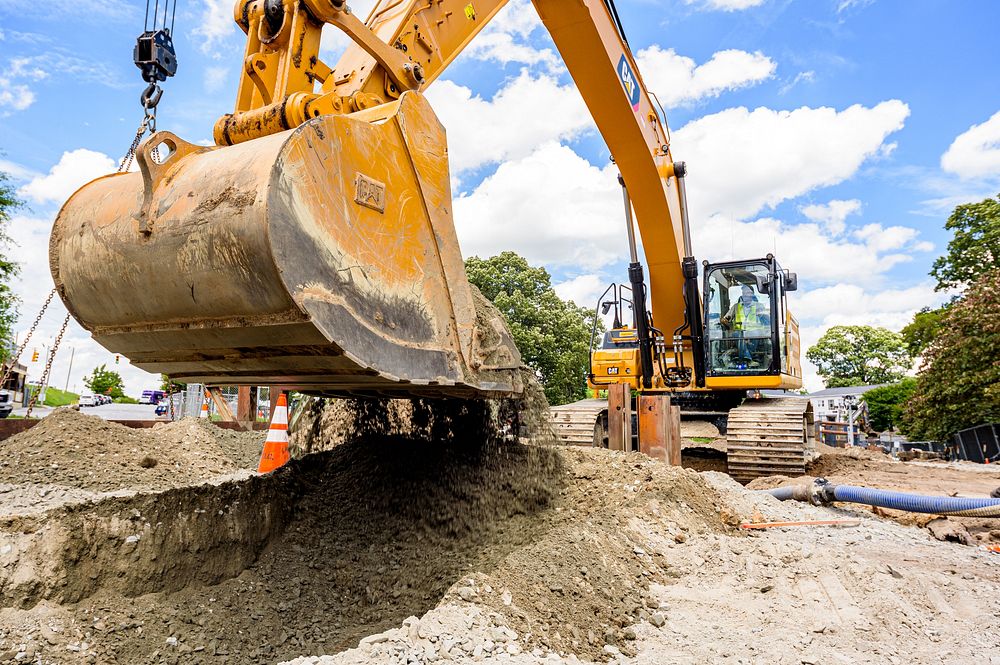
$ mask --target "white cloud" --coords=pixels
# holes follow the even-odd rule
[[[551,72],[563,71],[564,67],[560,57],[550,48],[536,48],[531,42],[531,37],[535,30],[544,28],[537,13],[529,0],[513,0],[498,13],[483,30],[466,48],[462,56],[501,64],[518,63],[529,65],[543,65]]]
[[[811,391],[823,388],[823,383],[814,366],[805,359],[805,351],[817,342],[827,329],[836,325],[867,325],[886,328],[897,331],[909,323],[916,312],[925,307],[936,307],[948,299],[948,295],[935,291],[933,282],[924,282],[909,287],[872,290],[861,285],[842,283],[792,294],[789,308],[801,324],[800,328],[802,356],[805,384]]]
[[[191,32],[203,38],[199,47],[203,53],[211,53],[218,43],[236,33],[237,29],[233,13],[233,3],[228,0],[203,0],[203,11],[197,24]]]
[[[0,159],[0,171],[18,180],[29,180],[38,176],[39,174],[24,166],[8,160]]]
[[[767,0],[685,0],[685,4],[690,5],[697,5],[701,8],[708,10],[719,10],[728,12],[744,10],[762,5]]]
[[[800,72],[791,80],[785,83],[780,87],[779,94],[784,95],[800,83],[811,83],[815,81],[816,77],[815,71],[811,70]]]
[[[838,14],[850,10],[857,8],[860,9],[872,4],[875,0],[841,0],[838,5],[836,10]]]
[[[39,204],[52,203],[62,204],[74,192],[81,186],[93,179],[116,170],[116,161],[101,153],[82,148],[64,153],[57,164],[51,168],[48,174],[35,177],[18,190],[19,194]]]
[[[474,95],[470,89],[446,80],[437,82],[427,90],[427,96],[448,133],[449,159],[453,174],[503,160],[518,160],[529,154],[538,146],[550,140],[571,140],[593,127],[593,122],[577,90],[572,84],[560,85],[556,79],[547,75],[533,76],[525,70],[511,80],[489,101]]]
[[[617,169],[612,165],[599,170],[566,147],[550,141],[525,157],[504,162],[470,194],[456,198],[454,202],[454,217],[464,255],[491,256],[505,250],[516,251],[534,265],[569,266],[584,270],[594,270],[620,260],[627,252],[622,224],[608,222],[622,219],[620,189],[616,179]]]
[[[861,211],[861,201],[856,199],[850,200],[832,200],[825,204],[812,204],[800,207],[800,212],[805,216],[813,221],[822,223],[828,232],[833,235],[837,235],[843,232],[846,226],[846,217]]]
[[[816,285],[840,283],[877,285],[886,273],[896,265],[910,261],[914,252],[927,251],[929,243],[917,242],[918,233],[912,228],[894,226],[885,228],[877,224],[868,224],[853,235],[832,235],[823,224],[811,223],[793,224],[772,218],[763,218],[748,222],[717,214],[692,229],[697,258],[713,261],[751,258],[773,253],[785,268],[799,273],[801,283]]]
[[[1000,176],[1000,110],[982,124],[974,125],[955,139],[941,158],[941,166],[946,171],[967,179],[983,177]]]
[[[34,93],[27,85],[15,83],[6,77],[0,77],[0,109],[7,108],[17,111],[25,110],[33,104],[36,98]]]
[[[776,63],[759,51],[753,53],[731,49],[717,52],[705,63],[698,65],[689,57],[679,55],[672,49],[664,50],[655,45],[638,52],[636,56],[643,79],[649,89],[654,92],[665,107],[672,107],[706,98],[719,96],[722,92],[752,85],[770,78],[776,69]]]
[[[910,109],[899,100],[889,100],[870,108],[855,105],[841,111],[831,108],[801,108],[790,111],[778,111],[762,107],[751,111],[744,107],[733,108],[692,121],[672,134],[672,147],[677,158],[689,163],[688,188],[693,221],[697,222],[714,214],[743,218],[820,187],[833,185],[850,178],[866,159],[878,155],[887,136],[902,128]]]
[[[563,300],[570,300],[579,306],[590,308],[594,307],[598,299],[611,281],[610,279],[598,274],[588,273],[552,285],[555,291]]]
[[[22,111],[30,107],[37,99],[35,87],[39,82],[55,77],[71,78],[78,81],[90,82],[119,89],[123,84],[116,71],[103,63],[87,61],[75,56],[55,50],[48,50],[44,55],[12,57],[3,67],[0,77],[0,111],[6,107],[12,111]]]
[[[204,74],[204,84],[206,92],[216,92],[222,89],[227,81],[229,71],[227,67],[213,66],[205,67]]]

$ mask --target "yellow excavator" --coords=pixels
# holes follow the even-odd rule
[[[505,4],[505,0],[380,0],[364,22],[341,0],[236,0],[233,17],[247,38],[235,109],[214,124],[215,147],[191,144],[167,131],[155,132],[135,150],[140,171],[101,177],[75,192],[54,221],[49,264],[64,305],[97,342],[147,371],[211,385],[278,385],[316,395],[489,397],[520,392],[520,356],[500,318],[484,315],[467,280],[454,226],[445,130],[422,93]],[[746,421],[746,475],[798,468],[808,442],[807,407],[782,405],[786,400],[739,406],[748,390],[801,387],[797,324],[787,310],[786,293],[795,289],[795,275],[781,269],[772,257],[704,266],[704,300],[700,295],[684,190],[684,166],[672,159],[666,119],[643,84],[612,0],[532,0],[603,136],[621,175],[631,253],[628,290],[616,287],[608,307],[632,306],[634,324],[612,329],[593,355],[590,385],[625,382],[639,392],[669,392],[678,399],[715,405],[729,413],[730,447],[736,421]],[[342,31],[352,42],[333,67],[320,58],[320,36],[325,25]],[[632,220],[633,210],[648,264],[648,286],[638,258]],[[153,53],[162,43],[149,37],[145,49]],[[753,297],[739,301],[746,286]]]

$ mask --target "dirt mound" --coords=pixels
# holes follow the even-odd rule
[[[410,435],[366,433],[324,452],[306,456],[275,473],[247,481],[114,498],[7,521],[0,529],[15,547],[0,556],[0,623],[44,658],[55,654],[65,662],[191,662],[200,659],[251,663],[336,652],[355,645],[364,636],[398,626],[407,616],[424,614],[443,602],[477,602],[503,616],[525,645],[601,658],[610,644],[630,653],[628,626],[658,610],[648,595],[649,582],[668,580],[672,563],[662,552],[692,534],[723,529],[716,494],[696,473],[662,466],[639,455],[593,450],[566,450],[514,442],[498,427],[496,405],[472,402],[451,413],[412,411]],[[366,407],[376,430],[385,426],[386,415],[374,401]],[[190,432],[175,423],[162,439]]]
[[[58,409],[30,429],[0,443],[0,483],[54,485],[104,492],[124,489],[153,490],[189,485],[250,466],[254,447],[259,455],[262,433],[232,433],[192,418],[156,426],[147,430],[130,428],[70,409]]]
[[[880,451],[873,451],[858,447],[846,448],[837,448],[821,445],[819,450],[820,455],[807,465],[807,474],[816,477],[823,477],[861,473],[867,471],[877,471],[899,464],[889,456]]]

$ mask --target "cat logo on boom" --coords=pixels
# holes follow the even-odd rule
[[[633,111],[638,111],[640,103],[640,89],[626,57],[623,53],[617,67],[621,82],[632,107]]]

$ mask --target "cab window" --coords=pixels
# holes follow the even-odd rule
[[[708,287],[707,325],[710,368],[717,373],[757,373],[770,367],[772,355],[771,322],[771,294],[762,292],[763,285],[767,283],[770,272],[767,266],[762,264],[750,264],[744,266],[715,268],[709,273],[707,281]]]

